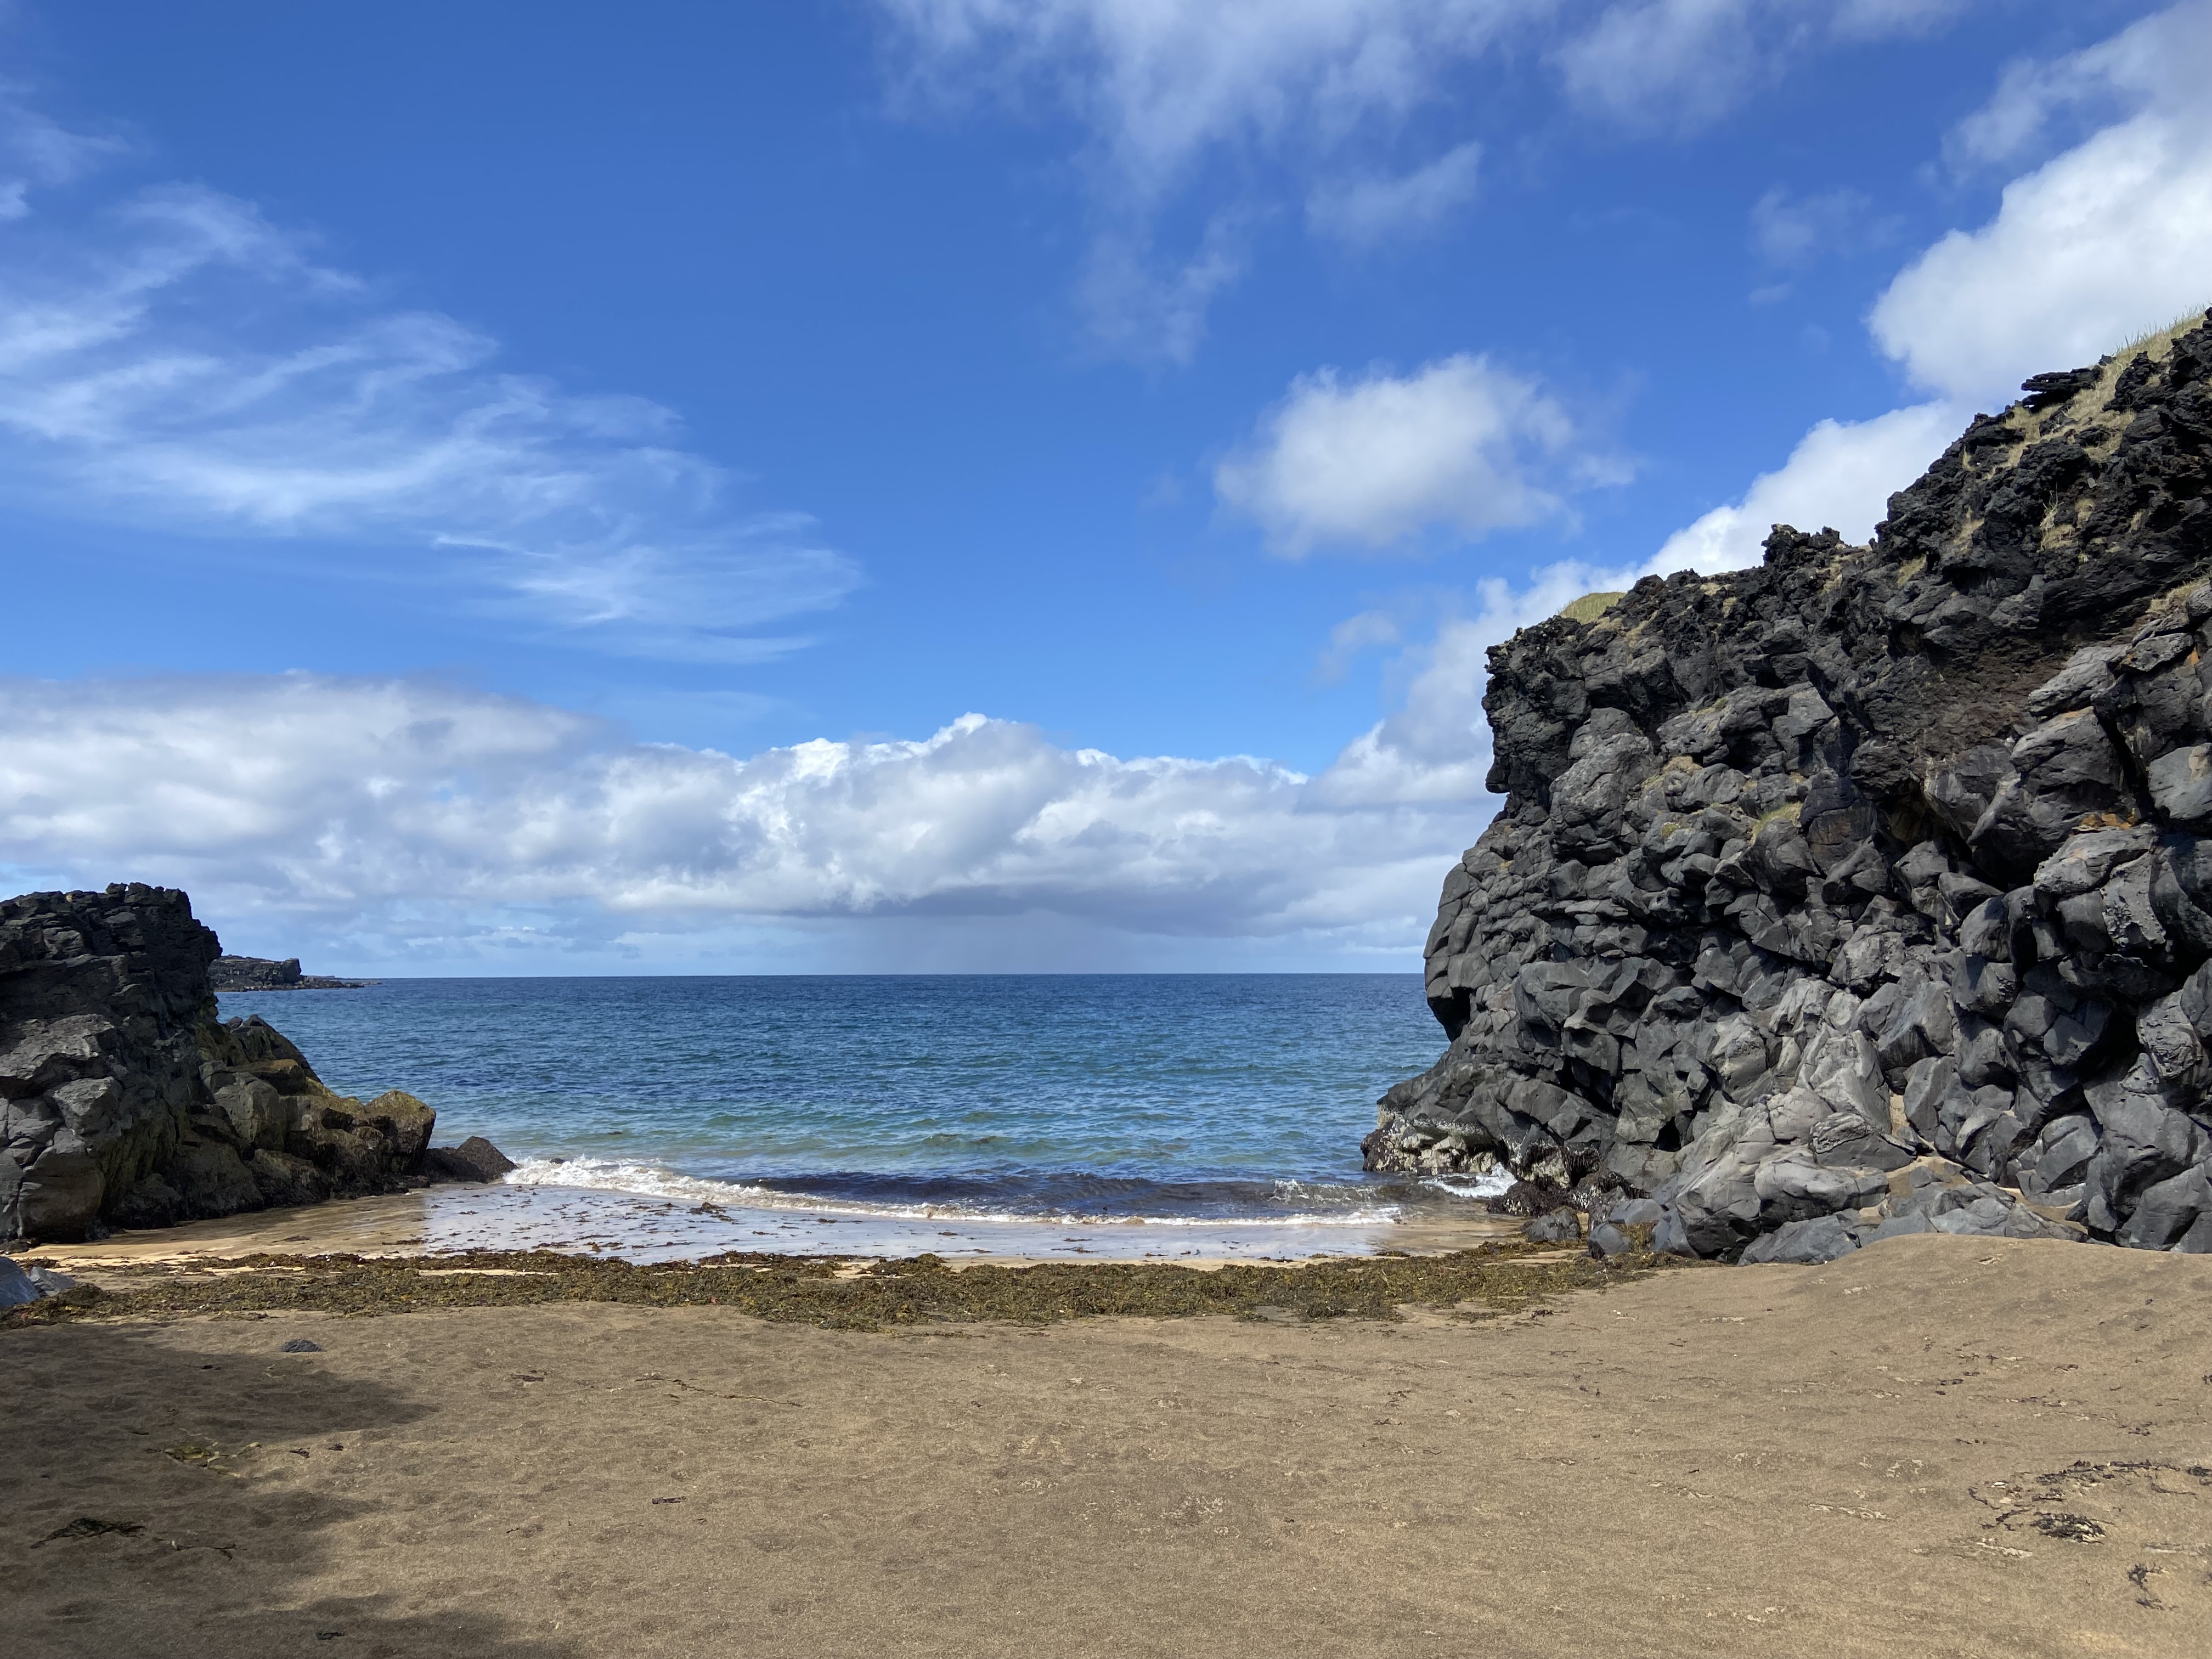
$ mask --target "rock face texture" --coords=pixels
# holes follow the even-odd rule
[[[1372,1169],[1513,1171],[1516,1213],[1570,1203],[1591,1212],[1594,1249],[1630,1224],[1661,1246],[1710,1256],[1823,1261],[1887,1232],[1931,1230],[2092,1237],[2142,1248],[2212,1252],[2212,313],[2130,355],[2027,382],[2023,401],[1975,422],[1916,484],[1895,496],[1869,547],[1778,527],[1759,569],[1649,579],[1591,619],[1553,618],[1492,650],[1486,698],[1504,811],[1447,877],[1427,952],[1427,996],[1451,1042],[1434,1068],[1390,1090],[1364,1150]]]
[[[94,892],[33,894],[0,902],[0,1238],[78,1239],[104,1224],[151,1226],[328,1197],[403,1189],[420,1166],[435,1115],[421,1100],[395,1090],[366,1104],[329,1091],[292,1044],[257,1017],[219,1023],[207,972],[220,947],[181,892],[134,884]]]

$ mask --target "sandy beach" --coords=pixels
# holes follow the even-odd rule
[[[721,1307],[490,1306],[343,1319],[323,1314],[73,1322],[0,1333],[9,1410],[0,1420],[8,1646],[26,1659],[79,1656],[1181,1655],[2191,1655],[2202,1652],[2212,1578],[2212,1262],[2078,1246],[1926,1237],[1890,1240],[1826,1267],[1684,1268],[1502,1316],[1413,1311],[1403,1322],[1109,1319],[851,1332],[760,1322]]]

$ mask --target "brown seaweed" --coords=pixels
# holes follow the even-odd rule
[[[1042,1323],[1088,1317],[1397,1318],[1409,1306],[1484,1315],[1525,1310],[1563,1292],[1619,1285],[1683,1263],[1641,1252],[1606,1260],[1517,1242],[1498,1242],[1451,1254],[1418,1257],[1397,1255],[1200,1269],[1168,1263],[1058,1262],[955,1266],[935,1255],[863,1262],[816,1256],[730,1254],[694,1262],[652,1264],[542,1252],[477,1252],[428,1257],[254,1255],[194,1266],[131,1266],[100,1269],[100,1285],[9,1312],[0,1328],[74,1318],[140,1319],[308,1311],[359,1316],[427,1310],[599,1302],[659,1307],[719,1305],[766,1320],[860,1329],[911,1325],[926,1321]]]

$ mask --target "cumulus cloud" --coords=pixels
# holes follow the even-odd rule
[[[441,314],[380,306],[373,283],[317,261],[307,240],[270,223],[252,204],[198,185],[173,184],[97,197],[80,210],[33,212],[28,193],[0,259],[0,495],[17,506],[239,540],[285,539],[345,568],[374,546],[380,570],[517,614],[611,650],[721,661],[757,657],[790,643],[758,630],[837,602],[859,580],[852,563],[819,544],[803,515],[747,513],[732,505],[738,480],[683,445],[673,414],[639,398],[574,395],[546,379],[503,371],[495,341]],[[53,181],[87,172],[100,153],[14,106],[4,106]]]
[[[1468,841],[1498,804],[1485,790],[1493,744],[1482,704],[1489,649],[1525,627],[1555,615],[1572,600],[1591,592],[1624,590],[1643,572],[1609,570],[1569,560],[1541,568],[1519,586],[1498,578],[1476,584],[1473,614],[1445,615],[1431,641],[1410,653],[1405,665],[1411,672],[1401,707],[1353,740],[1310,787],[1314,799],[1343,809],[1385,804],[1436,805],[1480,800],[1486,809],[1464,819]]]
[[[2028,374],[2090,362],[2129,337],[2212,302],[2212,109],[2201,94],[2212,65],[2212,0],[2187,0],[2088,50],[2051,62],[2011,65],[1990,100],[1951,135],[1954,161],[1990,166],[2032,153],[2061,119],[2100,113],[2108,124],[2007,185],[1997,216],[1978,230],[1951,232],[1911,262],[1881,296],[1869,320],[1876,343],[1936,397],[1863,422],[1819,422],[1778,470],[1757,477],[1740,501],[1714,509],[1668,538],[1650,569],[1717,571],[1756,563],[1770,526],[1827,526],[1862,541],[1885,515],[1887,496],[1911,482],[1963,427],[1975,406],[2002,406]],[[1753,211],[1754,242],[1772,262],[1787,265],[1863,216],[1864,204],[1846,194],[1799,201],[1772,191]]]
[[[1371,803],[1442,803],[1480,799],[1493,810],[1497,800],[1483,793],[1493,745],[1482,707],[1489,648],[1591,592],[1625,591],[1644,578],[1688,569],[1711,574],[1756,565],[1773,524],[1835,528],[1850,538],[1863,541],[1885,514],[1888,496],[1923,472],[1966,422],[1966,411],[1941,403],[1914,406],[1860,423],[1820,422],[1800,442],[1783,466],[1757,478],[1739,501],[1714,510],[1670,538],[1657,553],[1642,562],[1610,567],[1570,560],[1538,568],[1519,585],[1497,577],[1475,585],[1471,607],[1443,616],[1430,641],[1408,651],[1401,662],[1408,675],[1401,707],[1351,743],[1310,787],[1315,799],[1341,806]],[[1323,665],[1340,665],[1358,651],[1401,642],[1407,631],[1404,618],[1370,611],[1348,619],[1334,632]]]
[[[149,879],[187,886],[205,914],[303,938],[348,940],[351,959],[493,951],[557,914],[572,933],[603,942],[630,931],[671,934],[740,923],[1047,915],[1108,933],[1319,940],[1336,948],[1417,947],[1439,869],[1470,835],[1467,800],[1419,805],[1387,790],[1327,799],[1300,773],[1257,759],[1126,758],[1054,745],[1030,726],[970,714],[918,741],[805,743],[740,758],[708,750],[628,742],[614,728],[544,704],[434,683],[295,676],[85,683],[0,682],[0,856],[25,880]]]
[[[1863,542],[1886,515],[1887,498],[1921,474],[1964,426],[1968,411],[1947,402],[1931,402],[1900,409],[1863,422],[1820,422],[1806,434],[1780,468],[1756,477],[1741,501],[1713,509],[1669,538],[1645,570],[1661,575],[1687,568],[1709,574],[1756,565],[1772,526],[1785,523],[1807,531],[1833,527],[1848,540]]]
[[[1568,560],[1535,570],[1521,584],[1492,578],[1475,585],[1471,607],[1443,616],[1429,641],[1407,650],[1401,663],[1407,676],[1401,707],[1356,738],[1310,787],[1313,799],[1342,808],[1384,803],[1407,805],[1480,801],[1485,810],[1466,819],[1471,828],[1487,819],[1498,799],[1484,793],[1493,744],[1482,708],[1490,648],[1590,592],[1625,591],[1644,578],[1692,569],[1711,574],[1758,564],[1769,529],[1778,521],[1810,529],[1827,526],[1863,541],[1884,514],[1888,496],[1923,472],[1965,422],[1964,410],[1929,403],[1855,424],[1824,421],[1803,439],[1782,467],[1755,480],[1741,501],[1704,515],[1641,563],[1608,567]],[[1340,665],[1358,651],[1401,643],[1407,630],[1403,617],[1368,611],[1340,623],[1323,657],[1324,667]]]
[[[1740,501],[1714,510],[1674,535],[1648,561],[1611,567],[1571,560],[1540,568],[1518,584],[1497,577],[1475,584],[1469,604],[1446,609],[1429,641],[1407,648],[1399,662],[1406,686],[1400,708],[1354,739],[1310,787],[1310,799],[1336,808],[1480,802],[1464,821],[1472,832],[1498,805],[1484,789],[1494,745],[1482,707],[1491,647],[1592,592],[1625,591],[1644,578],[1692,569],[1711,574],[1758,564],[1767,533],[1778,521],[1811,529],[1826,526],[1863,540],[1885,513],[1888,495],[1916,478],[1963,425],[1966,413],[1950,405],[1929,403],[1855,424],[1824,421],[1805,437],[1782,467],[1755,480]],[[1339,623],[1322,657],[1322,670],[1340,669],[1361,651],[1404,643],[1410,627],[1404,617],[1370,610]]]
[[[1259,521],[1277,553],[1297,558],[1322,547],[1389,548],[1436,526],[1447,526],[1468,540],[1559,513],[1562,497],[1542,480],[1562,471],[1559,462],[1588,479],[1593,461],[1570,456],[1579,434],[1563,406],[1535,381],[1464,353],[1425,366],[1403,378],[1379,370],[1350,380],[1328,368],[1296,379],[1284,400],[1263,417],[1252,440],[1216,467],[1215,487],[1224,504]]]
[[[2091,362],[2131,335],[2162,325],[2212,301],[2212,105],[2203,91],[2212,74],[2212,0],[2191,0],[2138,23],[2106,43],[2048,64],[2014,66],[1990,103],[1960,128],[1960,154],[1996,161],[2028,149],[2061,112],[2117,104],[2127,113],[2006,186],[1997,214],[1980,228],[1948,234],[1899,274],[1873,308],[1875,339],[1918,384],[1957,400],[2008,401],[2025,374]]]

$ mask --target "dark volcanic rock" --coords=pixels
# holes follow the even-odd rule
[[[1504,811],[1448,878],[1426,953],[1428,1000],[1452,1042],[1437,1066],[1389,1091],[1364,1150],[1371,1169],[1510,1171],[1525,1182],[1565,1186],[1594,1167],[1657,1200],[1654,1243],[1711,1255],[1820,1261],[1896,1230],[2099,1237],[2142,1247],[2212,1252],[2212,318],[2092,368],[2035,377],[2023,402],[1975,423],[1891,508],[1869,547],[1778,526],[1757,570],[1646,580],[1592,621],[1554,617],[1492,650],[1487,696]]]
[[[3,1255],[0,1255],[0,1308],[26,1304],[40,1300],[48,1292],[18,1264]]]
[[[218,956],[208,969],[212,990],[224,994],[269,990],[364,988],[367,982],[301,974],[299,958],[275,960],[225,955]]]
[[[492,1182],[518,1166],[483,1137],[471,1137],[455,1147],[429,1148],[422,1158],[425,1169],[433,1177],[464,1182]]]
[[[1561,1206],[1534,1218],[1523,1226],[1523,1237],[1531,1243],[1582,1243],[1583,1236],[1578,1217],[1572,1208]]]
[[[366,1104],[329,1091],[289,1042],[257,1017],[219,1023],[207,970],[220,948],[180,892],[133,884],[94,892],[33,894],[0,902],[0,1237],[79,1238],[105,1224],[151,1226],[333,1196],[403,1189],[419,1165],[435,1115],[415,1097],[395,1091]]]

